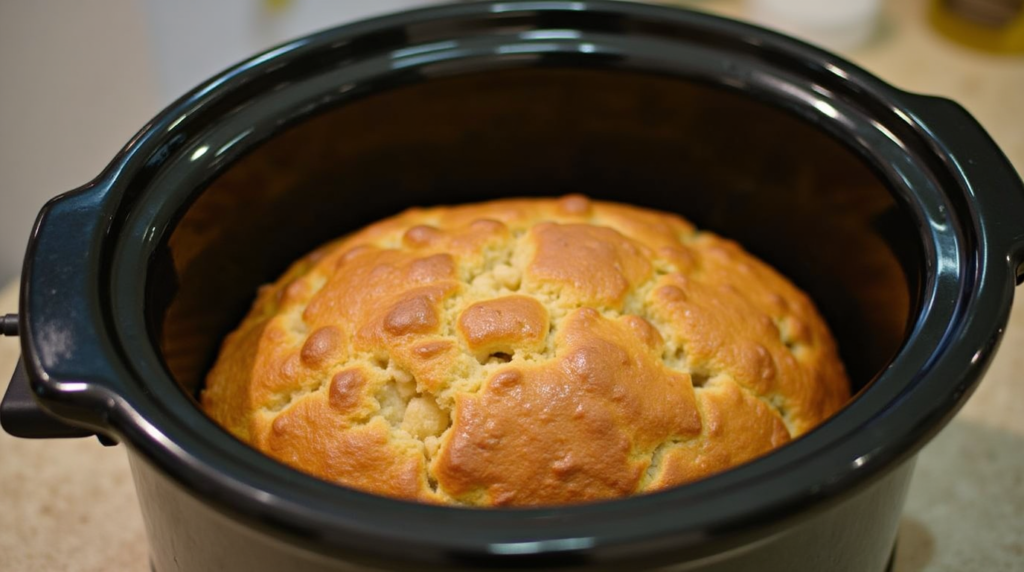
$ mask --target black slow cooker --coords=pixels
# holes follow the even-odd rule
[[[2,411],[5,429],[24,436],[95,434],[128,450],[156,571],[305,570],[553,569],[872,572],[887,567],[915,454],[960,408],[989,364],[1007,319],[1014,287],[1024,274],[1024,187],[1006,159],[978,124],[953,102],[902,92],[829,53],[753,26],[687,11],[617,1],[488,1],[436,7],[343,26],[282,45],[224,72],[174,103],[144,128],[95,181],[51,201],[40,214],[25,261],[18,318],[26,381],[15,381]],[[478,510],[422,505],[372,496],[299,474],[235,440],[201,413],[194,398],[223,336],[239,321],[258,287],[316,244],[409,206],[570,192],[679,212],[703,227],[737,239],[811,294],[836,334],[857,394],[847,407],[819,428],[768,456],[705,480],[657,494],[580,506],[513,510]]]

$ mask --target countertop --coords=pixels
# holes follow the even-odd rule
[[[921,452],[901,527],[895,572],[1024,571],[1024,360],[1024,303],[1014,307],[1001,348],[982,384],[953,422]],[[38,441],[19,440],[0,432],[0,571],[148,571],[146,542],[125,453],[121,447],[104,448],[94,439]],[[960,102],[984,125],[1018,169],[1024,173],[1024,57],[989,56],[942,40],[924,22],[922,0],[888,1],[883,26],[871,44],[844,55],[893,84],[912,91],[942,95]],[[8,377],[18,357],[17,340],[4,338],[0,340],[0,376]],[[731,15],[743,15],[741,2],[704,0],[690,5]],[[0,313],[17,311],[17,285],[12,283],[0,290]]]

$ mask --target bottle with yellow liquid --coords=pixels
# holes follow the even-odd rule
[[[1024,0],[932,0],[930,19],[934,27],[947,37],[964,44],[987,51],[1008,54],[1024,54]]]

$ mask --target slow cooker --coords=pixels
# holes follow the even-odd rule
[[[24,263],[19,314],[3,329],[20,335],[23,363],[0,415],[8,432],[25,437],[94,435],[124,445],[130,459],[156,571],[531,569],[872,572],[887,568],[916,453],[954,414],[981,379],[1006,323],[1014,288],[1024,278],[1024,186],[1003,154],[971,116],[953,102],[902,92],[832,54],[757,27],[684,10],[603,0],[453,3],[333,28],[271,49],[218,75],[171,105],[144,127],[93,182],[53,199],[40,213]],[[410,206],[571,192],[672,211],[744,244],[811,294],[836,334],[857,395],[821,427],[772,454],[703,481],[656,494],[579,506],[507,510],[480,510],[422,505],[368,495],[301,474],[236,441],[199,411],[194,398],[224,336],[239,321],[257,289],[299,255],[333,237]]]

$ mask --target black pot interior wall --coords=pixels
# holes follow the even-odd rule
[[[225,171],[184,211],[160,258],[153,262],[148,283],[152,332],[170,372],[188,393],[196,394],[223,338],[240,321],[260,285],[273,280],[292,261],[319,244],[410,206],[466,202],[505,197],[577,193],[676,212],[705,228],[738,240],[810,293],[832,327],[856,390],[867,384],[901,346],[917,296],[922,263],[916,228],[869,166],[842,143],[791,114],[745,96],[673,78],[623,72],[537,69],[499,71],[410,85],[329,110],[268,140]]]

